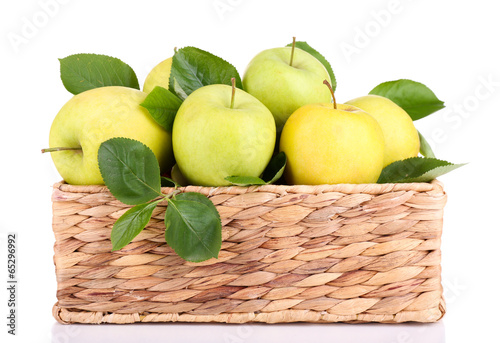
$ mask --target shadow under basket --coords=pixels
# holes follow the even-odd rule
[[[62,182],[54,185],[52,199],[53,203],[54,259],[57,282],[57,302],[53,309],[54,318],[61,323],[210,322],[238,323],[257,322],[274,323],[297,322],[377,322],[388,323],[437,321],[446,313],[441,283],[440,250],[443,217],[446,195],[440,182],[436,180],[430,183],[299,186],[270,185],[249,187],[182,187],[182,192],[199,192],[205,195],[216,205],[222,220],[222,247],[218,258],[199,263],[185,262],[165,243],[163,219],[167,202],[159,204],[146,228],[128,245],[119,251],[111,252],[110,232],[116,219],[131,207],[120,202],[103,186],[73,186]],[[173,188],[162,188],[163,193],[173,192]]]

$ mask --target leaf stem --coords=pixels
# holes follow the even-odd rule
[[[168,200],[174,197],[178,194],[182,192],[181,191],[176,189],[172,192],[168,194],[163,194],[162,192],[163,200]]]
[[[289,65],[292,66],[294,54],[295,45],[296,41],[296,37],[293,37],[292,47],[291,52],[290,62]]]
[[[72,151],[70,150],[78,151],[82,151],[82,148],[80,147],[56,147],[52,148],[46,148],[41,150],[42,153],[52,152],[63,151]]]
[[[235,77],[231,78],[232,88],[231,103],[230,108],[233,109],[234,107],[235,92],[236,88],[235,83],[235,78],[233,78]]]
[[[333,107],[336,111],[337,107],[336,100],[335,98],[333,89],[329,82],[325,79],[323,82],[323,84],[325,84],[329,89],[331,93],[333,101]]]

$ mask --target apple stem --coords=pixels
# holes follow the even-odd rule
[[[288,65],[292,66],[294,54],[294,52],[296,41],[296,37],[293,37],[292,47],[291,51],[290,64]]]
[[[177,53],[177,47],[174,47],[174,54]]]
[[[82,148],[80,147],[70,148],[72,147],[56,147],[54,148],[46,148],[41,150],[42,153],[52,152],[61,151],[75,150],[76,151],[82,151]]]
[[[325,79],[323,82],[323,84],[327,85],[327,86],[329,89],[331,93],[333,101],[333,105],[334,109],[337,109],[336,99],[335,98],[333,89],[329,82]]]
[[[231,103],[230,108],[233,109],[234,107],[235,92],[236,90],[235,82],[235,78],[233,78],[235,77],[231,78],[232,88]]]

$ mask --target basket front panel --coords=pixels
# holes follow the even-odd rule
[[[61,322],[121,323],[165,321],[272,322],[400,322],[411,321],[430,322],[438,320],[444,313],[440,274],[440,242],[443,212],[446,196],[438,182],[430,184],[411,184],[369,188],[365,185],[337,189],[314,187],[267,186],[255,188],[194,188],[205,193],[215,204],[221,216],[223,240],[219,258],[197,263],[185,262],[165,243],[163,218],[166,207],[161,205],[156,209],[148,226],[128,245],[120,251],[111,252],[110,234],[114,222],[130,207],[119,202],[103,187],[55,185],[53,196],[53,230],[56,238],[54,259],[58,284],[57,299],[53,314]]]

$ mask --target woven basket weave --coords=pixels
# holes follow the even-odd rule
[[[111,252],[110,234],[113,223],[130,207],[116,200],[104,186],[74,186],[63,183],[55,183],[53,193],[53,230],[55,235],[54,258],[58,287],[53,315],[60,323],[123,323],[146,322],[221,322],[234,323],[257,322],[277,323],[288,322],[436,322],[445,312],[441,282],[440,251],[443,211],[447,196],[438,180],[430,183],[299,186],[270,185],[255,187],[185,187],[180,190],[200,192],[208,196],[216,206],[221,216],[223,240],[219,258],[200,263],[182,261],[165,242],[163,219],[166,203],[157,207],[149,224],[132,242],[120,251]],[[172,188],[164,188],[163,193],[171,192]]]

